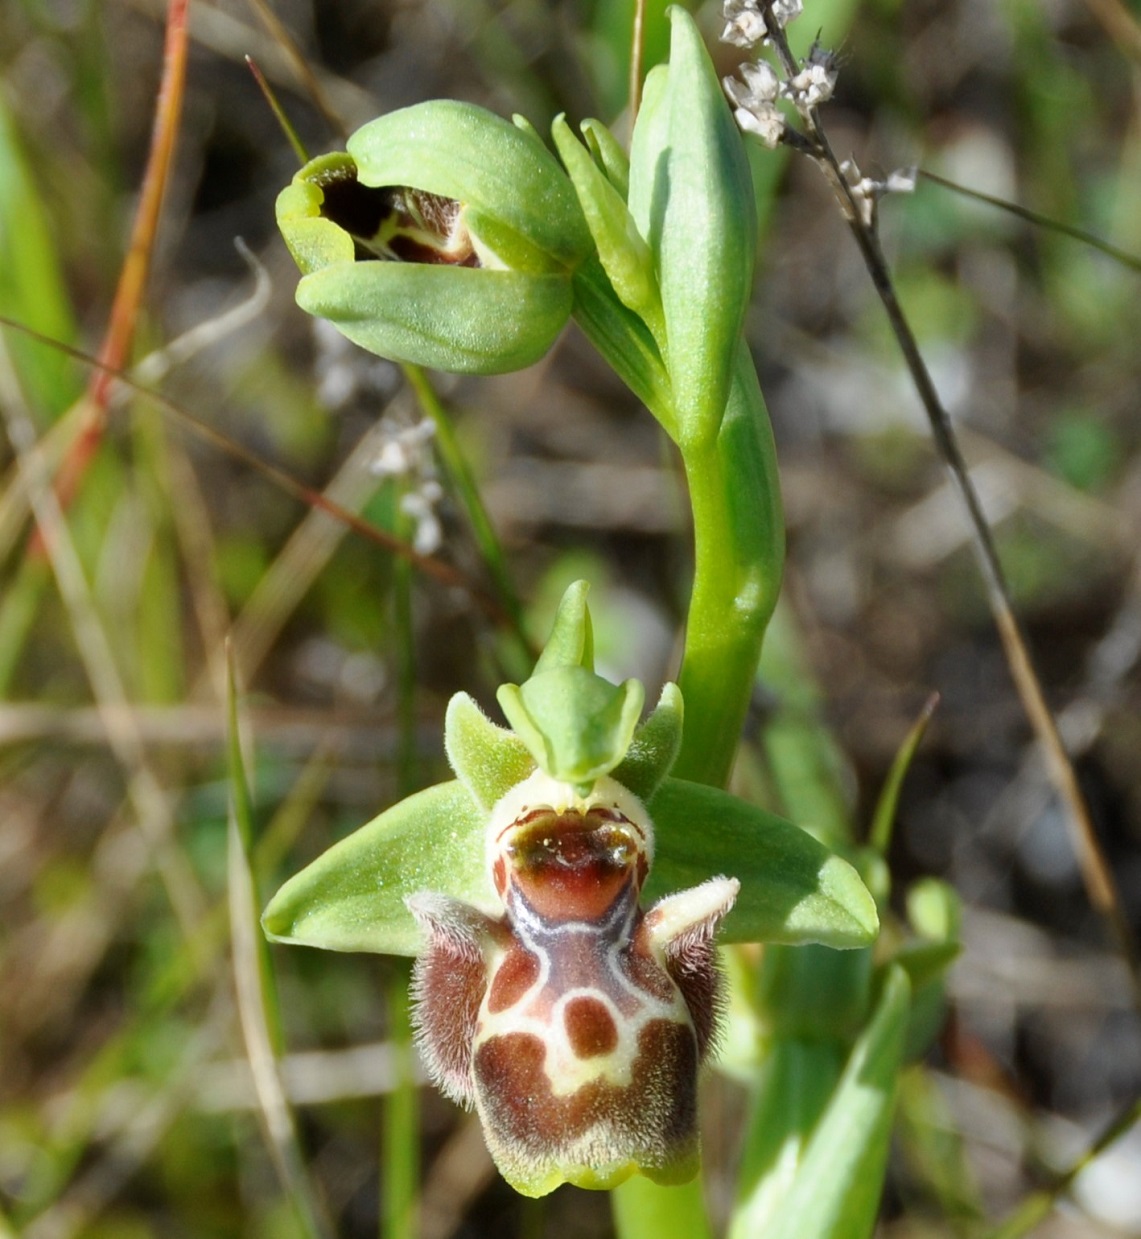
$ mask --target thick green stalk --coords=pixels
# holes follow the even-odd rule
[[[776,604],[784,555],[783,521],[775,452],[768,416],[748,349],[743,340],[738,349],[728,404],[717,438],[711,442],[683,445],[682,452],[690,492],[695,534],[695,569],[680,682],[686,715],[681,751],[672,772],[675,776],[724,787],[732,765],[753,685],[766,625]],[[700,1178],[679,1187],[662,1187],[637,1177],[621,1185],[613,1194],[617,1233],[625,1239],[708,1239],[712,1231],[705,1210]]]
[[[713,441],[681,445],[694,519],[695,569],[680,681],[687,717],[681,752],[673,772],[678,777],[723,787],[728,778],[751,694],[765,629],[777,601],[784,555],[784,535],[775,449],[768,417],[748,348],[743,341],[738,348],[729,400],[718,435]]]

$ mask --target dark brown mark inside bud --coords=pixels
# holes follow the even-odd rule
[[[580,996],[569,1000],[564,1009],[564,1024],[573,1051],[579,1059],[612,1053],[618,1044],[618,1032],[612,1015],[603,1002],[594,997]]]
[[[458,201],[407,187],[370,187],[360,184],[351,167],[342,166],[330,171],[317,181],[324,197],[320,214],[346,231],[354,240],[357,260],[383,259],[425,264],[476,267],[481,265],[461,218],[461,205]]]

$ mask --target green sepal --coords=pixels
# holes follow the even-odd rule
[[[359,951],[412,956],[424,948],[421,933],[404,904],[404,897],[425,890],[442,892],[494,913],[498,903],[486,871],[484,852],[486,817],[459,780],[436,785],[403,800],[333,846],[279,889],[264,912],[261,924],[271,940],[338,951]]]
[[[546,644],[535,665],[533,676],[561,667],[578,667],[594,672],[593,629],[587,602],[589,582],[580,579],[571,583],[566,589],[560,601]]]
[[[540,768],[553,778],[587,790],[596,779],[611,772],[621,761],[630,747],[645,697],[642,685],[632,678],[617,686],[581,666],[560,666],[534,675],[521,686],[502,685],[496,696],[512,728],[528,748]]]
[[[450,766],[480,809],[488,814],[502,796],[534,771],[535,761],[524,743],[514,732],[498,726],[486,717],[471,697],[461,692],[451,698],[445,715],[444,744]]]
[[[665,339],[661,298],[658,290],[650,248],[638,231],[624,200],[560,115],[552,124],[552,134],[556,148],[571,178],[603,267],[618,297],[644,321],[656,340]]]
[[[295,292],[298,305],[310,314],[330,320],[346,337],[368,350],[389,359],[451,372],[489,375],[518,370],[537,361],[550,349],[569,317],[573,300],[570,282],[558,275],[535,275],[514,271],[377,261],[330,265],[304,276]]]
[[[667,777],[646,806],[655,824],[655,856],[646,887],[647,900],[697,884],[716,874],[737,877],[742,890],[718,937],[723,942],[767,941],[792,945],[814,942],[837,948],[865,947],[874,941],[880,928],[875,904],[853,867],[796,825],[713,787]]]
[[[666,683],[663,687],[658,703],[652,713],[637,729],[623,760],[611,773],[617,781],[635,793],[644,802],[648,802],[672,767],[680,749],[683,731],[683,703],[681,693],[676,684]]]
[[[636,123],[631,160],[630,210],[654,254],[665,319],[669,370],[678,420],[678,441],[684,447],[713,441],[728,400],[734,357],[752,287],[756,236],[756,214],[750,171],[744,145],[693,17],[677,5],[670,9],[672,28],[670,61],[663,88],[655,81]]]
[[[337,950],[413,955],[424,945],[404,902],[406,896],[426,889],[455,897],[494,914],[498,905],[487,875],[484,851],[487,814],[459,780],[437,785],[398,803],[340,842],[283,885],[266,909],[262,924],[272,940]],[[852,868],[797,827],[715,789],[666,778],[648,805],[655,822],[656,854],[646,891],[646,902],[720,874],[737,877],[742,885],[737,905],[726,920],[722,941],[818,942],[837,947],[865,946],[876,934],[875,908]]]
[[[432,100],[389,113],[363,126],[348,139],[347,148],[357,165],[359,181],[366,186],[408,186],[459,201],[483,222],[470,228],[507,267],[536,274],[574,268],[590,250],[590,237],[573,188],[557,161],[532,133],[475,105],[449,100]],[[494,237],[482,229],[493,223]]]

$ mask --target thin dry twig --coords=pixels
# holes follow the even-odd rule
[[[103,436],[113,384],[112,376],[125,365],[134,335],[172,163],[185,86],[188,39],[187,21],[189,0],[169,0],[162,75],[156,106],[150,151],[128,249],[122,266],[105,338],[98,357],[102,365],[92,371],[82,422],[56,477],[55,489],[64,510],[78,489]],[[33,551],[43,550],[33,542]]]
[[[1090,902],[1108,924],[1129,968],[1135,1004],[1141,1011],[1141,954],[1114,878],[1100,844],[1074,768],[1061,737],[1012,604],[1010,592],[995,543],[947,411],[940,398],[909,323],[901,307],[873,222],[868,219],[832,148],[815,106],[801,111],[808,132],[794,143],[811,155],[830,184],[882,304],[927,417],[936,447],[967,515],[972,531],[972,546],[983,580],[989,604],[1022,705],[1045,755],[1049,776],[1067,811],[1066,818]],[[791,80],[800,70],[781,25],[772,14],[772,0],[761,0],[768,32],[785,74]]]

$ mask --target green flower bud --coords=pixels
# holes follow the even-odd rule
[[[591,251],[591,239],[573,190],[560,165],[533,134],[472,105],[438,100],[391,113],[363,127],[348,140],[348,153],[323,156],[306,165],[277,199],[278,224],[303,276],[297,291],[297,303],[308,312],[328,319],[351,340],[381,356],[455,372],[490,374],[519,369],[537,360],[550,348],[571,314],[573,272]]]
[[[752,285],[756,234],[755,203],[746,152],[701,37],[690,15],[677,6],[671,8],[672,36],[669,66],[656,68],[649,76],[632,141],[628,205],[635,224],[653,252],[666,326],[667,364],[672,390],[680,446],[711,440],[717,433],[728,398],[734,358]]]

